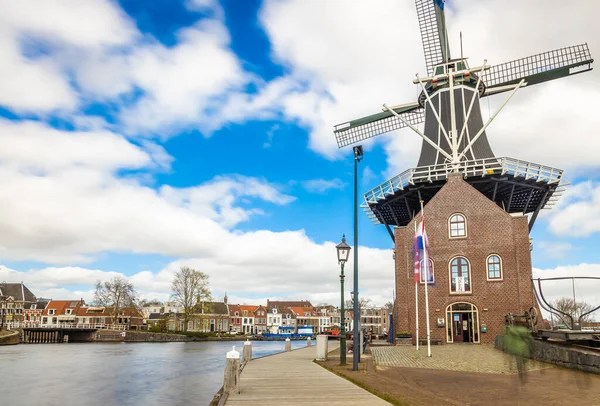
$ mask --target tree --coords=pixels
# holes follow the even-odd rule
[[[96,285],[96,289],[94,297],[94,301],[96,305],[111,308],[111,314],[112,324],[116,324],[116,320],[122,308],[137,307],[137,294],[132,283],[122,276],[117,276],[105,282],[97,281]]]
[[[581,315],[587,313],[595,307],[585,302],[581,301],[578,302],[573,300],[572,298],[563,297],[556,300],[552,303],[553,307],[569,315],[573,318],[573,323],[577,323]],[[581,322],[587,322],[592,320],[592,314],[588,314],[582,318]],[[566,322],[570,322],[570,320],[567,316],[564,321]],[[563,318],[565,317],[561,315]]]
[[[209,287],[209,276],[202,272],[189,267],[184,266],[175,274],[171,285],[172,297],[177,304],[183,309],[184,319],[184,331],[187,331],[188,322],[190,318],[197,306],[202,301],[210,301],[212,298]]]
[[[359,310],[362,309],[372,307],[372,303],[371,299],[364,297],[360,297],[359,300]],[[353,309],[354,303],[353,299],[352,299],[345,301],[345,307],[349,309]]]
[[[386,303],[383,307],[389,310],[390,311],[394,310],[393,309],[393,303],[394,302],[390,301]]]

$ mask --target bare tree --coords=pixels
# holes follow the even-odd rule
[[[573,322],[577,323],[581,315],[591,311],[594,307],[586,302],[580,301],[575,301],[571,298],[563,297],[556,300],[552,303],[553,307],[569,315],[573,318]],[[587,322],[593,320],[592,314],[588,314],[582,318],[581,322]]]
[[[364,297],[360,297],[359,300],[359,309],[369,308],[372,307],[372,303],[371,299]],[[353,298],[345,302],[346,309],[347,308],[352,309],[354,304]]]
[[[393,303],[394,302],[390,301],[386,303],[383,307],[389,310],[390,311],[394,310],[393,309]]]
[[[123,308],[132,307],[136,308],[137,294],[132,283],[122,276],[117,276],[105,282],[97,281],[96,285],[96,289],[94,297],[94,301],[96,305],[111,308],[111,314],[112,324],[116,324],[116,320],[120,312]]]
[[[190,318],[197,306],[202,301],[209,301],[213,299],[209,288],[209,276],[202,272],[189,267],[183,266],[175,275],[171,287],[173,300],[183,309],[184,319],[184,331],[187,331],[188,322]]]

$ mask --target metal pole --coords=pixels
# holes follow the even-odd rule
[[[344,261],[341,264],[341,273],[340,277],[341,285],[341,332],[340,330],[341,335],[340,340],[341,340],[340,349],[340,364],[345,366],[346,362],[346,344],[345,323],[345,319],[344,296]]]
[[[353,371],[358,371],[358,364],[360,360],[360,332],[359,328],[360,316],[358,302],[359,302],[358,275],[358,171],[357,166],[360,159],[358,154],[359,150],[357,146],[353,148],[354,155],[354,242],[354,298],[353,309],[354,315],[353,338]]]

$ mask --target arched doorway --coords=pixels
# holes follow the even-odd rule
[[[479,328],[478,311],[477,307],[471,303],[461,302],[450,304],[446,309],[446,320],[447,342],[450,343],[461,343],[465,342],[476,343],[480,342]]]

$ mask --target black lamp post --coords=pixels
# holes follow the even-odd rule
[[[353,352],[353,371],[358,371],[358,364],[360,360],[360,341],[359,326],[360,316],[358,306],[358,290],[359,292],[358,283],[358,167],[358,163],[363,157],[363,149],[361,145],[353,147],[354,159],[354,249],[354,292],[355,292],[353,309],[354,313]],[[359,317],[357,321],[356,314]]]
[[[340,281],[341,285],[341,308],[340,345],[340,364],[345,366],[346,362],[346,340],[345,325],[344,292],[344,266],[348,259],[351,247],[346,243],[345,235],[343,235],[342,242],[336,246],[338,262],[341,267]]]

